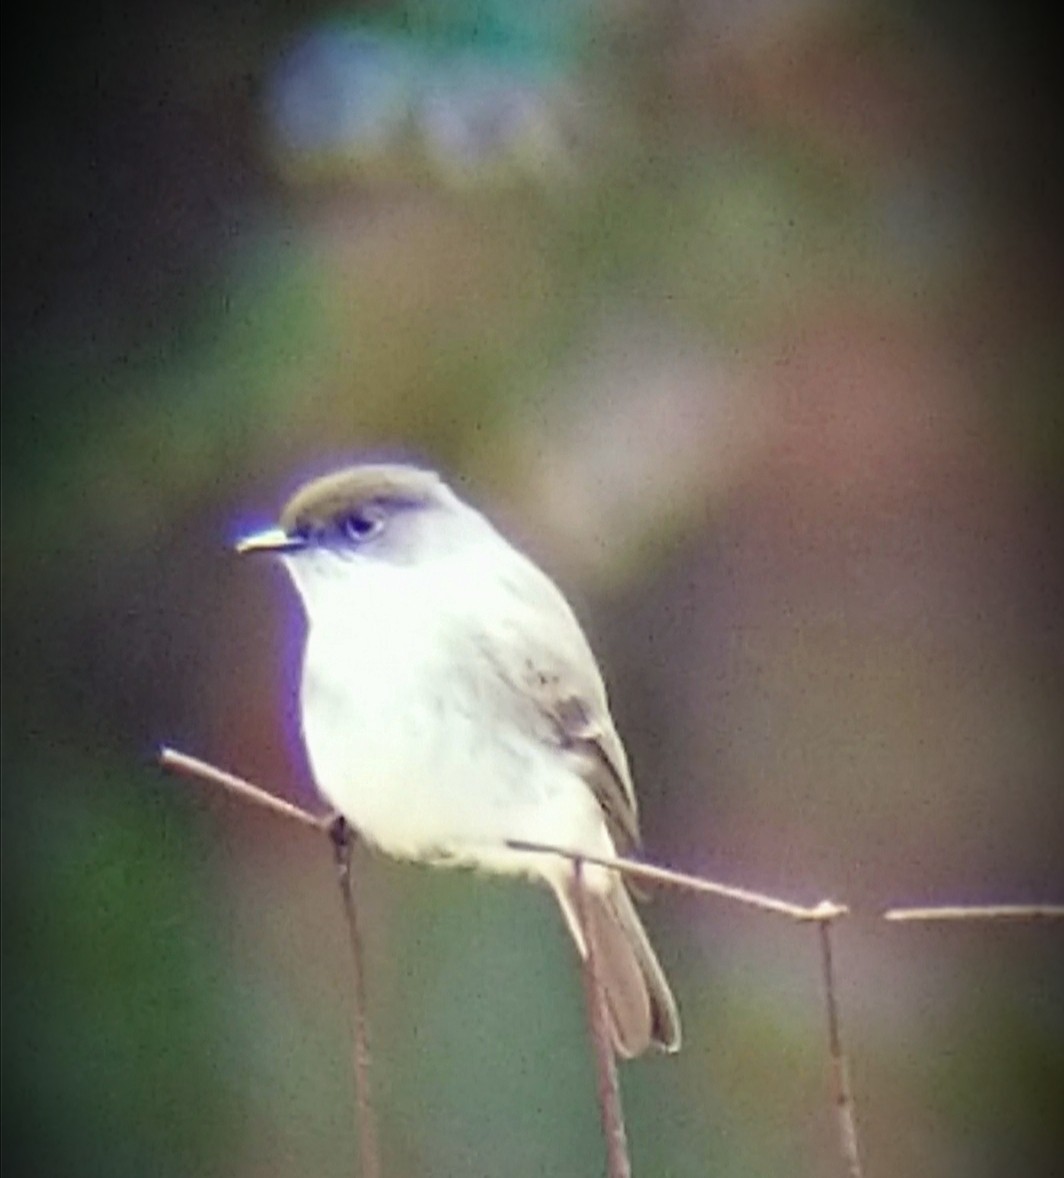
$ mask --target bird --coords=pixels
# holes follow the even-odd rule
[[[628,758],[612,718],[602,674],[574,612],[553,581],[432,470],[400,463],[366,463],[313,478],[288,498],[276,525],[241,539],[237,551],[279,555],[298,593],[307,619],[300,688],[301,729],[310,771],[321,794],[365,841],[394,858],[531,878],[552,889],[581,958],[592,941],[613,1049],[625,1059],[655,1048],[671,1053],[680,1049],[681,1031],[677,1003],[621,873],[599,865],[583,863],[579,885],[573,862],[561,855],[515,849],[509,843],[520,840],[605,859],[638,851],[641,845],[637,802]]]

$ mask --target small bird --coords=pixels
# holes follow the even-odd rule
[[[591,649],[567,601],[549,578],[433,472],[404,464],[354,466],[311,481],[295,493],[281,512],[279,526],[240,540],[237,551],[279,553],[302,599],[307,619],[301,690],[302,729],[312,775],[322,793],[360,836],[396,858],[534,877],[552,888],[580,954],[588,952],[578,914],[573,863],[561,856],[513,850],[507,840],[523,840],[602,857],[627,854],[640,846],[637,805],[626,753],[610,716],[606,690]],[[637,1056],[653,1045],[670,1053],[680,1048],[680,1025],[674,997],[619,873],[587,864],[583,870],[586,927],[593,942],[614,1048],[623,1057]]]

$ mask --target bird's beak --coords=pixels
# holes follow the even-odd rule
[[[295,550],[304,546],[302,539],[290,535],[280,528],[274,527],[241,538],[235,545],[235,551],[239,554],[262,552],[270,552],[281,553]]]

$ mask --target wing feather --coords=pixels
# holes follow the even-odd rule
[[[551,734],[598,800],[617,853],[625,856],[641,846],[637,803],[627,756],[610,714],[606,690],[587,639],[566,600],[552,582],[535,565],[523,559],[514,576],[510,578],[505,634],[484,641],[484,652],[497,673],[514,690],[516,707],[534,709],[533,727],[545,734]]]

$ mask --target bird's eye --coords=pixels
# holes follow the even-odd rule
[[[381,530],[383,523],[381,518],[364,510],[348,513],[340,521],[340,531],[345,538],[357,543],[364,542]]]

